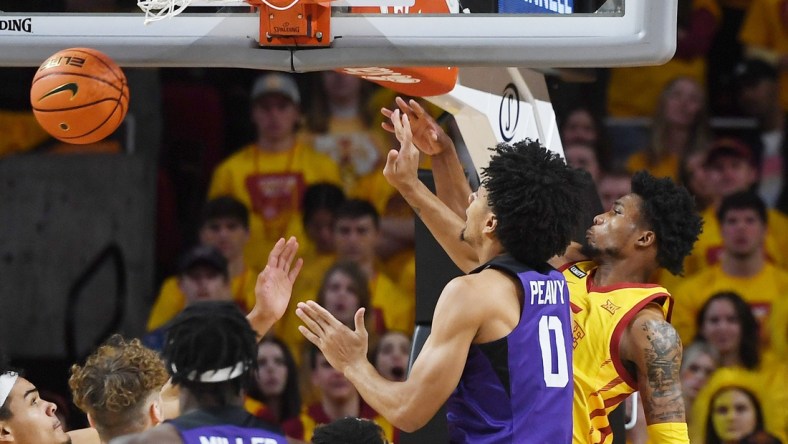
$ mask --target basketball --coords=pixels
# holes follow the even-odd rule
[[[86,144],[96,142],[103,139],[115,131],[124,119],[128,109],[129,93],[126,78],[120,67],[106,55],[94,49],[86,48],[70,48],[58,52],[48,58],[39,68],[34,77],[31,89],[30,98],[34,114],[40,125],[52,136],[64,142],[75,144]]]

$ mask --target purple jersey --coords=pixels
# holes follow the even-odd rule
[[[537,271],[518,262],[508,256],[500,256],[473,271],[492,268],[505,272],[519,280],[523,288],[522,310],[519,323],[508,336],[489,343],[471,345],[465,367],[458,386],[447,402],[447,418],[451,443],[570,443],[572,439],[572,412],[573,390],[569,295],[566,283],[561,273],[545,264],[542,270]]]
[[[276,426],[271,425],[247,413],[242,407],[230,406],[222,408],[192,411],[173,420],[167,422],[175,426],[179,433],[184,444],[283,444],[287,442],[281,430]]]

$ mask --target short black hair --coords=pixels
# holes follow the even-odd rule
[[[669,178],[656,178],[643,170],[633,174],[631,185],[632,193],[639,196],[642,200],[641,209],[641,219],[656,235],[657,254],[656,259],[658,264],[675,275],[680,275],[683,270],[683,262],[685,257],[691,253],[693,246],[702,230],[702,219],[697,211],[694,199],[685,187],[677,185]]]
[[[341,219],[359,219],[368,216],[372,218],[375,228],[379,228],[380,220],[379,222],[380,217],[378,212],[375,208],[369,201],[361,199],[348,199],[338,208],[335,214],[335,222]]]
[[[317,427],[314,432],[312,440],[312,444],[385,444],[382,428],[376,423],[370,420],[366,419],[351,417],[346,417],[334,421],[328,424]]]
[[[249,212],[247,207],[235,198],[228,196],[221,196],[210,200],[204,206],[200,215],[200,227],[203,227],[210,221],[221,218],[227,218],[237,220],[245,229],[249,230]]]
[[[501,143],[492,149],[493,153],[488,166],[482,169],[482,184],[487,190],[488,204],[498,220],[495,234],[507,253],[524,264],[540,265],[553,256],[563,254],[569,244],[581,213],[578,209],[584,206],[583,192],[584,176],[576,170],[570,168],[557,153],[550,151],[531,138],[512,144]]]
[[[302,221],[304,226],[308,225],[315,213],[321,210],[327,210],[334,214],[337,210],[345,201],[346,197],[342,189],[334,184],[326,183],[317,183],[306,187],[302,201],[303,217]]]
[[[720,224],[722,224],[727,213],[731,210],[752,209],[758,216],[765,226],[768,220],[768,215],[765,203],[754,191],[740,191],[725,197],[722,201],[716,215]]]
[[[257,349],[256,334],[236,304],[229,301],[207,301],[189,305],[170,322],[162,354],[168,371],[172,376],[172,382],[189,389],[199,399],[201,395],[213,396],[221,404],[226,403],[225,393],[230,389],[234,394],[248,386],[250,376],[257,368]],[[219,382],[202,382],[197,379],[199,375],[234,366],[240,363],[243,367],[243,372],[235,378]]]

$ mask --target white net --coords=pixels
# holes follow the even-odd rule
[[[140,9],[145,12],[145,24],[176,16],[185,10],[188,6],[250,6],[242,0],[137,0],[137,4]]]

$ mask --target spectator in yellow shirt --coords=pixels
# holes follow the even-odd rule
[[[705,93],[701,84],[689,77],[677,77],[666,84],[660,96],[654,114],[647,146],[629,157],[626,165],[631,174],[644,169],[656,177],[668,177],[678,182],[680,160],[690,152],[705,149],[710,137],[709,120]]]
[[[352,199],[345,202],[337,211],[335,218],[334,233],[338,259],[354,262],[360,267],[369,281],[372,307],[381,313],[384,321],[385,329],[393,329],[403,331],[409,334],[413,331],[415,319],[415,295],[405,293],[385,274],[381,271],[375,248],[380,230],[380,222],[378,213],[368,201]]]
[[[249,212],[242,203],[230,197],[220,197],[206,203],[200,217],[199,240],[201,244],[216,248],[227,261],[230,280],[230,290],[232,298],[244,312],[249,312],[255,304],[254,292],[257,275],[256,270],[246,264],[243,253],[249,237]],[[166,279],[162,285],[149,317],[147,330],[152,331],[160,327],[173,318],[185,307],[186,299],[176,275]]]
[[[714,193],[712,202],[701,214],[704,220],[703,231],[699,237],[691,254],[685,262],[686,275],[689,276],[719,262],[723,246],[723,238],[717,213],[724,198],[734,193],[749,190],[757,183],[758,176],[754,155],[750,146],[737,139],[727,137],[716,140],[708,152],[706,160],[706,172],[710,188]],[[770,262],[782,268],[788,267],[788,255],[786,249],[788,242],[788,217],[773,209],[769,209],[766,213],[768,217],[764,221],[765,225],[764,253]]]
[[[778,268],[767,260],[764,251],[767,216],[765,206],[758,196],[752,192],[740,192],[727,197],[723,202],[718,213],[723,241],[723,247],[719,262],[689,278],[674,291],[676,302],[673,314],[673,323],[684,341],[689,341],[694,336],[694,321],[702,306],[713,294],[723,291],[734,291],[740,295],[748,305],[761,327],[762,345],[768,348],[769,342],[767,327],[772,304],[788,293],[788,272]]]
[[[258,78],[251,91],[251,117],[257,132],[255,141],[242,148],[219,165],[214,172],[208,193],[209,199],[227,194],[243,202],[251,210],[250,225],[250,238],[245,250],[246,261],[256,269],[262,269],[267,259],[266,254],[279,238],[290,236],[302,237],[301,214],[300,206],[305,188],[309,185],[320,182],[341,184],[339,168],[331,158],[318,152],[297,133],[300,118],[300,92],[294,79],[289,74],[271,73]]]

